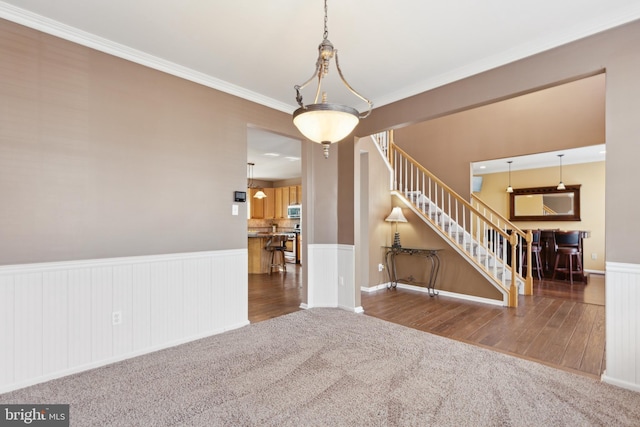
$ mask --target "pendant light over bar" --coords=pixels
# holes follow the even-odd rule
[[[507,193],[513,193],[513,189],[511,185],[511,165],[512,161],[508,161],[509,166],[508,185],[507,189],[506,190]]]
[[[323,39],[318,48],[319,52],[314,73],[303,85],[295,85],[297,103],[301,107],[293,112],[293,122],[298,129],[307,139],[323,145],[324,157],[328,158],[330,144],[340,141],[349,135],[357,125],[360,119],[368,117],[374,104],[354,90],[346,81],[339,66],[338,51],[328,39],[328,17],[327,0],[324,0],[324,32]],[[367,112],[362,114],[352,107],[328,102],[327,93],[322,91],[322,81],[328,74],[331,60],[334,56],[337,70],[342,82],[350,92],[368,104],[369,108]],[[301,91],[317,77],[317,86],[313,105],[304,105]]]
[[[558,156],[560,159],[560,179],[559,183],[557,187],[557,190],[565,190],[566,188],[562,180],[562,157],[565,155],[563,154],[559,154]]]

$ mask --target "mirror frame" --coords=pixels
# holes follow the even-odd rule
[[[555,187],[537,187],[531,188],[515,189],[510,193],[509,212],[509,221],[580,221],[580,189],[581,185],[567,185],[565,190],[559,190]],[[544,194],[562,194],[565,193],[573,193],[573,214],[559,215],[515,215],[515,200],[516,196]]]

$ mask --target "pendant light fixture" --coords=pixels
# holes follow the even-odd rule
[[[374,104],[354,90],[346,81],[339,66],[338,51],[328,39],[328,25],[327,0],[324,0],[324,30],[323,39],[318,48],[319,52],[315,70],[312,76],[303,84],[294,86],[296,93],[296,101],[300,107],[293,112],[293,122],[300,132],[308,139],[314,142],[322,144],[325,158],[329,158],[329,145],[345,138],[354,130],[360,119],[368,117]],[[368,103],[369,108],[366,113],[360,114],[354,107],[329,103],[326,92],[322,92],[322,82],[324,77],[328,75],[331,60],[334,56],[337,70],[341,81],[351,93]],[[304,105],[301,91],[315,79],[317,79],[317,87],[313,104]]]
[[[249,189],[256,188],[254,185],[253,178],[253,168],[256,164],[248,162],[250,163],[247,163],[248,167],[248,186],[247,186]],[[267,197],[265,193],[260,189],[255,193],[253,197],[258,199],[262,199]]]
[[[512,161],[508,161],[509,166],[508,187],[506,188],[506,192],[509,193],[513,193],[513,189],[511,185],[511,165]]]
[[[558,156],[560,159],[560,180],[558,186],[557,185],[557,190],[565,190],[566,188],[563,182],[562,177],[562,156],[563,158],[564,154],[559,154]]]

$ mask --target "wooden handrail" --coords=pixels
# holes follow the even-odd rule
[[[389,152],[391,158],[393,151],[401,152],[402,156],[408,159],[413,165],[430,178],[465,206],[472,212],[483,218],[486,216],[447,185],[425,168],[406,152],[393,143],[391,142]],[[497,230],[501,236],[508,240],[510,239],[510,234],[499,228]],[[522,233],[523,237],[526,234]]]

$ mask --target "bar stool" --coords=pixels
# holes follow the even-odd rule
[[[532,260],[532,273],[535,271],[538,277],[538,280],[542,280],[542,263],[540,254],[542,249],[541,242],[541,230],[532,230],[532,240],[531,244]],[[523,271],[526,271],[527,265],[527,259],[526,242],[522,252],[522,259]]]
[[[580,231],[569,231],[565,232],[559,231],[555,233],[556,256],[552,280],[554,280],[558,272],[565,274],[565,281],[568,274],[570,283],[573,284],[573,275],[578,274],[583,275],[583,270],[581,261],[582,255],[580,247]],[[563,263],[559,263],[562,259]]]
[[[271,274],[274,267],[278,268],[278,271],[282,271],[286,273],[286,266],[284,252],[285,252],[287,236],[283,235],[274,235],[269,238],[264,248],[266,251],[270,252],[269,270],[269,274]],[[276,261],[276,257],[278,257],[277,262]]]

